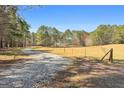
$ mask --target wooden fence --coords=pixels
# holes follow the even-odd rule
[[[109,56],[109,63],[113,63],[113,48],[112,48],[102,57],[101,61],[102,63],[104,59],[108,54]]]

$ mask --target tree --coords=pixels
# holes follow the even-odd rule
[[[54,46],[56,47],[60,45],[60,43],[61,33],[54,27],[53,29],[52,27],[51,33],[51,37],[53,45]],[[57,44],[58,44],[58,45],[57,46]]]
[[[47,46],[51,45],[51,38],[49,34],[49,27],[43,25],[39,27],[36,34],[37,38],[37,44],[40,45]]]
[[[79,31],[80,30],[74,30],[72,31],[73,35],[73,44],[75,44],[79,46],[85,46],[85,39],[87,38],[88,34],[88,33],[83,30]]]
[[[20,23],[19,23],[21,27],[20,31],[22,34],[23,43],[23,47],[27,46],[27,39],[31,38],[30,37],[29,27],[30,27],[25,20],[24,20],[20,18]]]
[[[117,43],[121,44],[119,43],[124,43],[124,25],[118,25],[120,26],[114,25],[112,26],[113,30],[113,39],[112,37],[113,43],[119,44]]]
[[[32,32],[31,35],[31,42],[32,46],[38,45],[36,43],[36,33]]]
[[[8,10],[6,6],[0,6],[0,48],[4,48],[5,47],[5,43],[6,31],[7,33],[6,27],[7,27],[9,23],[8,18],[8,11],[7,13]]]
[[[72,45],[73,39],[73,35],[71,31],[69,30],[71,29],[67,29],[63,34],[62,38],[63,36],[63,41],[65,46],[68,45]]]
[[[1,31],[0,38],[0,48],[11,47],[17,47],[22,46],[21,44],[22,42],[23,46],[26,46],[26,40],[29,36],[30,35],[29,28],[30,27],[25,20],[18,15],[17,14],[18,7],[16,6],[11,6],[7,5],[9,6],[0,6],[0,27],[1,25],[0,33]],[[25,40],[25,45],[23,41]]]
[[[16,15],[17,7],[15,6],[0,6],[0,22],[1,28],[0,33],[1,31],[1,37],[0,35],[1,39],[0,38],[1,43],[0,46],[1,44],[1,48],[5,48],[6,46],[10,47],[9,46],[10,41],[9,41],[11,37],[12,32],[16,29]]]
[[[111,26],[109,25],[100,25],[100,27],[99,25],[95,31],[91,33],[92,35],[91,36],[93,41],[95,45],[102,45],[107,44],[111,44],[112,42],[113,31]]]

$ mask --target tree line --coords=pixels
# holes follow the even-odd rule
[[[69,29],[68,29],[63,32],[60,31],[54,27],[44,26],[46,25],[41,25],[38,29],[36,33],[33,33],[33,41],[34,43],[32,44],[37,45],[47,46],[56,47],[62,47],[67,46],[65,47],[69,46],[68,47],[73,45],[74,46],[81,46],[85,45],[85,42],[83,40],[83,34],[89,34],[83,30],[72,30],[72,31]]]
[[[98,45],[115,44],[124,44],[124,25],[107,25],[101,24],[103,25],[99,25],[95,30],[91,32],[87,32],[83,30],[72,30],[68,29],[63,32],[60,31],[54,27],[53,28],[51,27],[45,26],[43,25],[39,27],[36,33],[33,33],[35,38],[34,40],[35,44],[34,45],[51,46],[55,47],[74,46],[85,46]]]
[[[24,47],[30,43],[31,34],[29,30],[30,26],[21,16],[17,14],[18,8],[17,6],[8,6],[10,5],[2,6],[1,4],[0,9],[0,48],[18,47]]]
[[[91,45],[99,45],[114,44],[124,44],[124,25],[99,25],[96,29],[96,31],[95,29],[92,33],[91,31],[89,38],[93,41],[91,43],[90,41]]]
[[[0,6],[0,48],[19,47],[24,47],[34,45],[46,46],[55,47],[59,47],[82,46],[93,45],[97,45],[116,44],[124,44],[124,25],[107,25],[103,24],[98,26],[95,30],[91,32],[87,32],[84,30],[72,30],[68,29],[63,32],[59,31],[57,28],[43,25],[40,26],[37,31],[32,33],[32,32],[29,31],[30,27],[30,25],[17,13],[19,9],[18,6],[11,6],[7,5],[5,6]]]

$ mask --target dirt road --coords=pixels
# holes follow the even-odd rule
[[[2,62],[0,65],[0,86],[1,88],[6,87],[8,88],[15,87],[27,88],[34,87],[36,83],[49,83],[54,76],[57,72],[63,70],[67,65],[71,64],[70,60],[67,59],[54,54],[46,53],[42,53],[37,51],[33,51],[30,49],[24,49],[26,50],[22,50],[25,54],[29,54],[29,57],[32,59],[26,60],[25,60],[18,62],[3,64]]]

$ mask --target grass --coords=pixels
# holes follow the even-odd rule
[[[17,60],[27,58],[27,56],[20,50],[24,48],[10,48],[8,49],[1,49],[0,52],[0,62],[5,62]]]
[[[110,45],[96,46],[83,47],[79,47],[65,48],[57,48],[43,47],[35,47],[34,50],[40,50],[40,51],[53,53],[66,57],[72,57],[70,58],[77,57],[86,57],[84,56],[92,57],[96,58],[101,59],[109,49],[113,48],[113,55],[114,59],[120,60],[124,60],[124,44],[114,44]]]
[[[124,44],[112,44],[112,45],[96,46],[83,47],[79,47],[63,48],[55,48],[47,47],[43,47],[37,46],[39,47],[34,46],[36,47],[30,47],[34,50],[39,50],[43,52],[48,52],[53,53],[66,57],[72,58],[77,57],[82,58],[86,56],[88,56],[88,58],[92,58],[101,59],[107,51],[111,48],[113,48],[114,52],[114,60],[118,62],[123,61],[124,61]],[[20,52],[22,51],[20,50],[24,48],[11,48],[9,49],[4,49],[0,50],[0,61],[6,61],[18,59],[25,59],[29,57],[24,54],[25,53]]]

